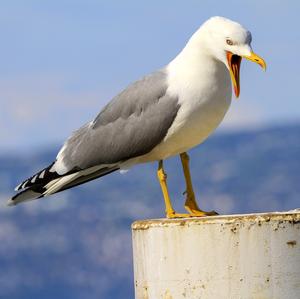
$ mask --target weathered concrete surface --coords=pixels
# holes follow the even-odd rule
[[[136,299],[252,299],[292,299],[300,298],[300,209],[287,212],[278,213],[239,215],[169,220],[165,219],[138,221],[132,224],[133,238],[134,268]]]

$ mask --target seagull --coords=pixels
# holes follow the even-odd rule
[[[237,98],[240,93],[240,65],[243,58],[255,62],[266,70],[266,63],[262,58],[253,52],[251,45],[252,37],[250,32],[238,23],[223,17],[216,16],[209,19],[194,33],[183,49],[169,64],[131,84],[108,103],[93,120],[74,132],[66,141],[58,153],[54,162],[17,186],[14,190],[20,192],[8,200],[8,205],[14,205],[23,202],[44,197],[79,185],[119,170],[127,170],[137,164],[158,161],[157,175],[162,191],[165,204],[167,218],[198,217],[216,215],[215,211],[204,211],[200,209],[194,194],[189,166],[188,150],[202,143],[220,124],[229,108],[232,96],[232,85]],[[188,213],[177,213],[172,205],[167,186],[167,176],[163,167],[163,160],[176,155],[180,156],[186,184],[186,198],[184,206]]]

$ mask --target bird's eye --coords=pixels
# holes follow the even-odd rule
[[[232,40],[228,39],[227,38],[226,43],[231,46],[234,44]]]

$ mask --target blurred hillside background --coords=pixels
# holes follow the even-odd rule
[[[253,33],[253,50],[266,59],[268,67],[266,74],[254,64],[243,60],[241,74],[241,95],[238,101],[234,100],[223,124],[207,142],[191,151],[191,167],[196,191],[204,209],[215,209],[221,213],[242,213],[293,209],[299,207],[300,179],[300,112],[299,87],[300,20],[298,16],[300,1],[178,1],[174,0],[158,1],[103,1],[99,0],[23,1],[11,0],[0,3],[0,32],[1,36],[0,59],[0,204],[0,298],[22,299],[37,298],[85,298],[128,299],[133,297],[130,224],[136,219],[164,217],[163,202],[159,185],[156,180],[156,164],[137,166],[124,175],[117,173],[52,197],[11,208],[5,208],[5,202],[13,193],[15,185],[52,161],[64,140],[72,131],[93,118],[103,105],[130,82],[166,64],[179,52],[193,32],[210,16],[221,15],[240,22]],[[178,158],[173,158],[166,162],[171,194],[177,209],[182,208],[184,183]]]

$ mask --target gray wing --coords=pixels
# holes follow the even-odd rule
[[[166,75],[165,71],[159,71],[147,76],[131,85],[112,100],[99,114],[92,123],[85,125],[73,134],[67,141],[65,145],[62,157],[64,165],[70,170],[74,168],[78,168],[83,169],[102,164],[111,164],[116,163],[148,153],[157,145],[161,142],[166,135],[177,114],[179,108],[178,99],[170,97],[166,94],[167,86]]]

